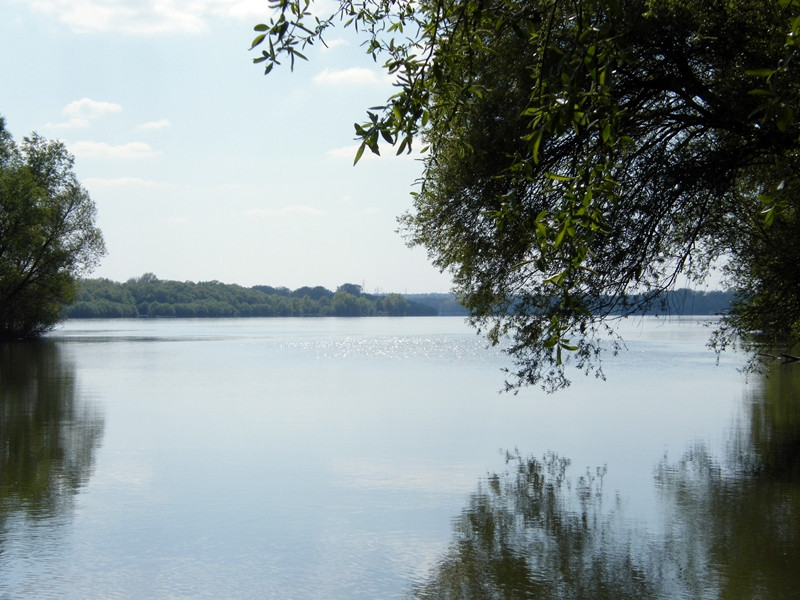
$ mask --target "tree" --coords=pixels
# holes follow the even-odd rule
[[[550,391],[569,384],[563,368],[568,356],[580,369],[602,376],[599,360],[605,337],[613,334],[613,319],[658,302],[681,276],[701,282],[720,259],[728,258],[727,280],[741,292],[735,309],[723,320],[714,342],[720,350],[737,339],[794,345],[800,337],[800,287],[797,283],[800,167],[800,127],[794,118],[800,109],[800,0],[399,0],[339,1],[335,13],[324,20],[312,15],[309,0],[274,0],[270,23],[257,25],[252,47],[266,48],[256,60],[270,72],[285,55],[291,64],[340,21],[364,37],[366,50],[395,78],[397,92],[354,127],[361,142],[355,162],[367,148],[378,154],[381,139],[403,153],[417,137],[426,143],[424,172],[410,212],[400,219],[409,244],[425,246],[434,265],[453,274],[455,291],[477,325],[495,345],[510,337],[506,349],[516,362],[509,374],[508,388],[538,383]]]
[[[357,297],[361,295],[362,291],[362,286],[350,283],[345,283],[339,286],[338,286],[336,291],[346,292],[347,293]]]
[[[0,338],[17,338],[34,337],[51,328],[60,320],[62,307],[74,299],[80,275],[91,270],[105,251],[102,235],[94,223],[95,207],[87,192],[79,183],[72,169],[74,160],[61,142],[47,140],[34,134],[17,146],[5,128],[5,120],[0,116]]]
[[[382,310],[389,316],[405,316],[409,311],[409,303],[405,297],[395,293],[392,293],[385,296],[382,301]]]
[[[358,297],[344,290],[338,289],[334,294],[331,300],[331,311],[334,316],[345,317],[353,317],[361,315],[361,308]]]

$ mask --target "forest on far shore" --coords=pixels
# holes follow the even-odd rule
[[[358,285],[345,283],[333,291],[321,286],[294,289],[261,285],[247,287],[215,281],[201,282],[162,280],[149,273],[122,283],[104,279],[83,279],[74,301],[64,309],[67,319],[92,318],[130,318],[153,317],[192,318],[249,317],[320,317],[331,316],[354,317],[377,316],[467,316],[467,311],[452,294],[437,293],[421,294],[368,294]],[[667,293],[658,310],[646,311],[650,314],[693,315],[713,315],[726,312],[733,297],[731,292],[679,290]]]
[[[347,283],[339,286],[335,292],[321,286],[292,289],[262,285],[247,287],[215,281],[203,282],[161,280],[149,273],[122,283],[104,279],[83,279],[74,302],[65,308],[65,318],[116,318],[169,317],[180,318],[340,316],[345,317],[372,316],[436,316],[440,312],[437,307],[410,300],[399,294],[374,295],[363,293],[361,286]]]

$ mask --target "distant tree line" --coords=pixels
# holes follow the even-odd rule
[[[627,306],[621,305],[619,310],[614,314],[663,315],[720,315],[728,312],[735,297],[734,292],[722,291],[698,291],[682,288],[665,293],[660,302],[655,302],[648,305],[636,296],[631,297],[629,301],[636,304],[637,308],[632,310]],[[469,312],[458,300],[453,294],[436,293],[404,295],[408,300],[427,305],[436,310],[439,316],[468,316]]]
[[[660,301],[652,302],[648,305],[644,302],[644,298],[636,295],[630,297],[615,310],[609,314],[690,315],[719,315],[728,313],[736,296],[734,292],[724,291],[698,291],[682,288],[665,293]],[[630,310],[630,305],[637,306],[635,310]]]
[[[399,294],[374,295],[363,293],[361,286],[350,284],[341,285],[333,292],[321,286],[300,288],[293,290],[283,287],[260,286],[247,287],[215,281],[205,282],[182,282],[158,279],[155,275],[149,273],[122,283],[104,279],[82,279],[74,302],[65,309],[66,318],[127,318],[150,317],[200,318],[227,317],[290,317],[331,316],[352,317],[375,316],[436,316],[438,312],[436,308],[428,304],[412,301]]]
[[[74,302],[65,308],[65,318],[125,318],[158,317],[193,318],[246,317],[319,317],[331,316],[354,317],[377,316],[466,316],[468,312],[453,294],[440,293],[418,294],[366,294],[359,285],[347,283],[338,287],[335,292],[321,286],[294,289],[261,285],[247,287],[215,281],[201,282],[160,280],[151,272],[123,283],[102,279],[82,279]],[[734,296],[731,292],[710,291],[706,292],[680,289],[669,293],[658,307],[651,307],[647,314],[694,315],[710,315],[726,313]]]

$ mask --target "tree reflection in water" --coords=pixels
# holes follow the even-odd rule
[[[652,531],[645,526],[626,523],[622,505],[604,501],[602,469],[572,481],[566,474],[569,461],[551,454],[541,459],[509,455],[507,472],[484,479],[454,524],[454,538],[449,550],[424,582],[413,587],[412,596],[419,599],[621,599],[676,598],[773,599],[797,597],[800,583],[800,443],[800,369],[779,368],[746,400],[744,418],[732,429],[728,454],[716,460],[703,443],[693,446],[675,464],[666,459],[655,467],[655,480],[664,513],[664,531]]]
[[[59,515],[69,506],[75,493],[90,477],[95,449],[101,441],[104,426],[102,415],[78,398],[74,367],[63,355],[57,343],[45,341],[0,344],[0,526],[9,515],[22,513],[31,519]]]
[[[701,445],[691,448],[676,465],[661,462],[656,471],[656,482],[662,493],[670,526],[664,534],[665,552],[683,574],[693,597],[782,599],[798,597],[800,586],[800,463],[800,370],[789,365],[775,368],[747,401],[744,418],[733,428],[726,457],[718,461]]]
[[[618,507],[604,510],[602,487],[604,469],[588,472],[574,482],[565,476],[569,461],[550,453],[542,459],[524,458],[517,454],[507,456],[511,467],[504,475],[492,475],[479,485],[478,492],[472,495],[468,506],[455,522],[455,538],[447,555],[442,559],[429,579],[414,590],[414,597],[422,599],[445,598],[570,598],[615,599],[652,597],[655,591],[645,567],[635,561],[631,551],[632,540],[622,532],[617,518]]]

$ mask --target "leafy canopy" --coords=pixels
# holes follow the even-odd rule
[[[95,206],[87,192],[79,183],[72,169],[74,160],[61,142],[47,140],[34,134],[17,145],[6,130],[4,119],[0,116],[0,338],[17,338],[34,337],[51,328],[61,319],[62,308],[74,298],[78,276],[91,270],[106,252],[101,232],[95,225]]]
[[[800,300],[798,223],[800,74],[797,55],[800,42],[800,0],[341,0],[327,19],[314,14],[311,0],[274,0],[271,21],[257,26],[253,45],[268,73],[286,57],[292,68],[307,46],[320,42],[337,23],[355,29],[364,39],[365,50],[395,77],[396,92],[354,129],[361,142],[355,161],[368,149],[377,154],[381,140],[404,153],[419,138],[426,146],[423,175],[410,212],[400,219],[409,243],[426,247],[433,264],[450,272],[475,325],[495,344],[508,335],[508,351],[515,360],[507,386],[539,384],[550,391],[569,384],[563,368],[568,357],[581,369],[603,376],[598,360],[612,317],[658,301],[681,275],[702,282],[716,263],[725,258],[727,281],[738,289],[739,299],[712,341],[719,350],[740,338],[751,348],[760,343],[794,345],[800,335]]]

